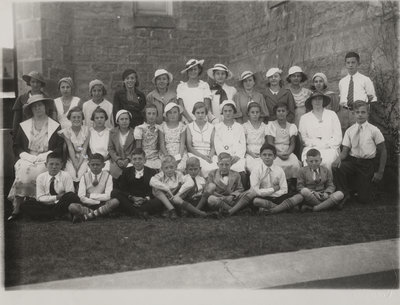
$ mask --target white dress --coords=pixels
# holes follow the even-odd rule
[[[216,152],[217,156],[223,152],[227,152],[232,156],[236,156],[241,159],[231,166],[231,170],[239,172],[245,171],[245,161],[246,143],[246,139],[244,131],[243,126],[236,122],[232,126],[228,127],[223,121],[215,125],[215,130],[214,145]]]
[[[268,123],[267,130],[267,135],[271,136],[275,138],[275,147],[278,154],[287,152],[290,145],[290,138],[293,136],[297,136],[298,132],[296,125],[291,123],[287,122],[285,128],[283,128],[279,125],[278,121],[273,121]],[[288,160],[283,160],[277,156],[274,161],[274,164],[282,167],[285,173],[286,179],[297,178],[300,167],[300,163],[298,159],[294,153],[290,153]]]
[[[108,155],[108,146],[110,130],[107,128],[100,132],[96,131],[93,127],[90,127],[89,132],[90,130],[90,135],[89,146],[92,154],[98,153],[102,155],[105,159]],[[105,163],[105,167],[102,169],[109,171],[110,166],[110,162],[108,159]]]
[[[332,162],[338,157],[342,136],[341,126],[337,114],[333,111],[325,109],[324,108],[321,122],[319,121],[312,111],[305,114],[300,118],[299,131],[305,146],[302,153],[302,160],[305,165],[306,154],[309,149],[314,148],[320,151],[322,159],[322,165],[326,166],[330,170]]]
[[[265,143],[265,137],[267,134],[267,125],[262,122],[258,129],[254,128],[254,127],[249,120],[242,125],[245,133],[246,139],[247,150],[259,155],[261,146]],[[254,158],[248,154],[246,154],[246,169],[251,173],[254,168],[259,165],[259,162],[262,162],[260,158]]]
[[[211,93],[209,85],[205,81],[200,80],[197,87],[188,87],[187,82],[181,82],[177,87],[177,99],[182,99],[184,107],[194,121],[195,117],[192,113],[193,108],[194,104],[200,101],[204,102],[204,99],[207,98],[211,99]]]
[[[108,118],[105,123],[105,126],[110,129],[114,128],[113,109],[113,104],[104,98],[101,103],[97,104],[93,102],[93,100],[86,101],[83,105],[82,107],[85,118],[84,120],[84,124],[89,127],[93,127],[93,122],[91,119],[92,114],[95,109],[99,106],[107,112]]]
[[[181,158],[180,151],[181,144],[180,140],[181,134],[186,131],[186,126],[181,122],[179,122],[178,126],[174,128],[169,128],[166,122],[163,122],[160,127],[161,132],[164,134],[165,146],[168,154],[174,156],[178,163],[178,170],[184,171],[186,167],[187,154],[186,147],[183,155]]]
[[[201,130],[198,126],[194,120],[192,123],[188,124],[188,128],[191,134],[192,138],[192,147],[202,154],[203,154],[208,156],[211,150],[211,139],[212,133],[214,129],[214,125],[207,122]],[[199,159],[202,173],[203,177],[208,177],[208,173],[213,170],[218,168],[217,161],[217,156],[215,155],[213,156],[211,164],[205,160],[191,153],[187,153],[189,157],[195,157]]]
[[[67,116],[71,109],[78,106],[79,102],[80,102],[80,98],[76,97],[73,97],[71,101],[70,106],[66,112],[64,112],[64,109],[61,97],[54,99],[55,106],[57,111],[57,119],[60,125],[61,125],[61,129],[68,128],[66,127],[71,127],[72,123],[68,120]]]

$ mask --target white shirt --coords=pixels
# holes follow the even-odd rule
[[[108,128],[106,128],[102,131],[101,132],[97,132],[93,127],[90,127],[90,135],[89,146],[92,153],[92,154],[97,153],[101,154],[105,158],[108,154],[108,150],[109,134],[110,132]]]
[[[204,103],[204,99],[207,98],[211,99],[211,93],[209,85],[205,81],[200,80],[198,86],[199,87],[188,87],[187,82],[181,82],[177,87],[177,99],[183,99],[183,104],[186,110],[194,121],[195,117],[192,113],[193,107],[196,102],[203,101]]]
[[[319,121],[312,111],[309,112],[301,116],[299,126],[299,131],[306,147],[313,147],[317,149],[338,149],[341,143],[342,138],[342,134],[340,122],[336,113],[330,110],[324,109],[323,112],[321,121]]]
[[[368,95],[372,95],[372,99],[371,102],[376,102],[377,99],[373,83],[370,78],[358,72],[353,75],[354,92],[353,97],[353,101],[361,100],[367,102],[368,102]],[[339,81],[340,101],[340,105],[347,106],[347,100],[348,92],[350,81],[351,76],[349,74],[343,78]]]
[[[76,97],[73,97],[70,104],[69,108],[64,114],[64,109],[61,97],[54,99],[55,106],[57,111],[57,117],[58,121],[61,126],[61,129],[64,129],[68,127],[71,127],[72,123],[68,120],[67,116],[71,109],[77,106],[78,106],[79,102],[80,102],[80,98]]]
[[[282,168],[278,166],[273,164],[269,167],[270,169],[270,173],[271,174],[267,175],[267,171],[268,167],[264,162],[260,162],[261,166],[256,167],[251,173],[250,178],[250,182],[251,188],[255,191],[258,196],[265,197],[279,197],[287,193],[288,191],[287,183],[285,174]],[[272,186],[279,184],[280,189],[275,192]]]
[[[246,139],[244,130],[243,126],[236,122],[231,126],[229,127],[222,122],[215,125],[215,131],[214,144],[217,156],[218,155],[223,152],[227,152],[232,156],[236,156],[243,159],[246,151]]]
[[[359,145],[357,147],[353,147],[352,143],[355,135],[360,125],[357,123],[354,124],[347,129],[344,136],[342,144],[350,148],[350,155],[357,158],[368,159],[374,158],[376,155],[376,146],[379,144],[384,142],[384,137],[380,130],[375,126],[366,121],[362,124],[361,124]]]
[[[44,203],[53,204],[58,202],[55,195],[50,195],[50,185],[52,176],[47,172],[39,174],[36,180],[36,197],[37,201]],[[54,188],[57,194],[65,193],[69,192],[73,192],[75,191],[72,178],[67,172],[61,171],[55,176],[54,184]]]
[[[78,191],[78,195],[82,203],[84,203],[90,205],[94,205],[99,204],[103,201],[108,201],[111,197],[111,192],[113,189],[112,175],[108,175],[108,179],[106,180],[106,184],[104,193],[90,193],[88,198],[87,195],[87,190],[88,186],[86,185],[85,176],[84,174],[81,179],[79,185]],[[106,171],[102,171],[101,173],[97,175],[97,181],[99,181],[100,183],[101,176],[109,173]],[[91,181],[94,181],[96,177],[91,171],[88,171],[88,173],[91,177]]]
[[[140,171],[135,169],[135,178],[137,179],[141,179],[139,178],[143,177],[144,173],[144,168],[141,170]]]
[[[85,119],[84,122],[85,125],[91,127],[93,126],[93,122],[91,119],[92,114],[95,109],[99,106],[107,112],[108,118],[106,122],[105,121],[105,126],[110,129],[114,128],[113,109],[113,104],[108,101],[109,100],[103,99],[103,101],[99,104],[94,103],[93,100],[86,101],[83,105],[82,107]]]

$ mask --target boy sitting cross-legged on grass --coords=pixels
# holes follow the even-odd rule
[[[53,219],[56,217],[60,217],[68,213],[68,207],[73,203],[80,202],[79,197],[74,192],[74,187],[72,177],[66,172],[61,170],[63,164],[62,157],[56,153],[53,152],[47,155],[46,162],[47,171],[39,175],[36,180],[36,200],[32,199],[24,202],[21,208],[23,214],[30,216],[33,219]]]
[[[145,166],[146,160],[146,156],[144,150],[141,148],[136,148],[132,151],[131,158],[131,162],[133,166],[123,169],[122,173],[118,180],[119,187],[111,192],[111,197],[117,199],[121,210],[131,216],[138,216],[136,217],[147,219],[148,215],[159,214],[163,211],[163,203],[152,194],[152,188],[150,185],[150,180],[157,172],[158,170]]]
[[[222,214],[230,216],[241,208],[247,205],[248,201],[253,198],[247,198],[248,192],[245,192],[241,181],[240,174],[237,172],[230,169],[232,164],[232,156],[227,153],[223,152],[218,155],[218,166],[219,168],[210,172],[207,179],[207,185],[200,201],[197,207],[198,209],[202,209],[206,203],[211,210],[219,210]]]
[[[89,157],[88,165],[90,170],[85,173],[82,177],[79,184],[78,194],[81,204],[77,203],[71,204],[68,209],[73,216],[72,222],[74,223],[93,219],[99,216],[108,214],[118,206],[118,201],[114,199],[111,199],[111,192],[113,187],[112,177],[107,170],[103,170],[105,163],[104,158],[100,153],[96,153]]]
[[[254,206],[259,208],[260,213],[268,213],[273,208],[289,197],[287,183],[285,174],[282,168],[274,164],[274,161],[276,157],[276,151],[275,147],[267,143],[265,143],[260,149],[260,157],[263,162],[251,172],[250,179],[251,191],[255,192],[255,197],[253,203]]]
[[[206,217],[209,215],[193,206],[188,202],[182,199],[185,193],[195,185],[191,175],[184,176],[182,172],[178,171],[176,161],[174,157],[170,155],[166,155],[162,161],[161,172],[150,179],[150,184],[153,188],[153,193],[155,197],[161,200],[167,210],[168,216],[171,220],[177,218],[175,207],[186,210],[191,213],[201,217]]]
[[[336,206],[340,207],[340,204],[344,196],[340,190],[335,192],[335,187],[333,183],[332,173],[325,166],[321,166],[321,162],[322,160],[320,152],[316,149],[310,149],[306,155],[306,160],[307,166],[301,168],[298,175],[297,186],[299,193],[284,201],[279,205],[270,209],[269,213],[278,213],[298,205],[303,201],[302,211],[312,210],[313,212],[324,210]]]

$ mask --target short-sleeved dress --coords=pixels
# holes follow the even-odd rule
[[[211,99],[212,95],[208,83],[204,82],[205,81],[200,80],[197,87],[188,87],[187,82],[181,82],[177,87],[177,99],[183,99],[183,104],[186,110],[192,118],[195,121],[195,117],[192,113],[193,108],[194,104],[200,101],[204,101],[205,97]],[[210,115],[209,118],[210,121]]]
[[[250,121],[247,121],[243,126],[246,138],[246,145],[248,150],[259,155],[261,146],[265,143],[265,137],[267,134],[267,125],[262,122],[260,126],[257,129],[252,125]],[[254,158],[248,154],[246,154],[246,169],[251,173],[254,167],[258,166],[261,159],[259,158]]]
[[[159,154],[159,131],[161,127],[160,125],[156,124],[152,126],[145,122],[145,123],[135,127],[134,132],[134,136],[135,140],[142,140],[142,148],[146,155],[146,161],[145,166],[155,169],[161,169],[161,162]]]
[[[98,153],[101,154],[105,159],[108,155],[108,146],[109,140],[110,130],[107,128],[99,132],[97,131],[92,127],[90,127],[89,132],[90,130],[90,134],[89,147],[92,154]],[[108,159],[105,163],[105,168],[104,166],[103,170],[109,170],[110,168],[110,162]]]
[[[191,134],[192,138],[192,147],[202,154],[209,156],[211,149],[211,137],[214,130],[214,125],[208,122],[204,125],[202,129],[200,129],[195,120],[192,123],[188,124],[188,128]],[[201,170],[203,177],[208,177],[208,173],[213,170],[218,168],[217,161],[217,156],[215,155],[213,156],[211,165],[205,160],[189,152],[188,155],[190,157],[197,157],[200,161]]]
[[[57,111],[57,119],[62,129],[64,129],[68,127],[71,127],[72,124],[70,120],[68,120],[67,116],[71,109],[78,106],[81,99],[77,97],[73,97],[71,101],[70,105],[67,111],[64,112],[64,109],[61,97],[54,99],[55,106]]]
[[[75,158],[80,158],[83,148],[84,143],[89,135],[89,127],[84,125],[83,124],[77,136],[71,127],[66,128],[59,131],[59,134],[70,140],[73,146],[75,153]],[[76,171],[71,160],[70,156],[69,156],[66,163],[65,170],[67,172],[70,174],[74,182],[79,182],[81,178],[88,168],[87,163],[87,156],[84,156],[84,160],[77,172]]]
[[[300,117],[304,114],[306,113],[305,102],[311,94],[310,90],[306,88],[301,88],[300,92],[296,93],[294,93],[289,87],[289,90],[291,90],[295,103],[296,108],[295,109],[295,117],[294,122],[297,128],[299,125]]]
[[[181,146],[180,140],[181,134],[186,131],[186,126],[181,121],[176,128],[169,128],[166,122],[162,122],[160,129],[164,135],[165,141],[165,146],[168,154],[174,156],[178,161],[180,158],[180,162],[178,164],[178,170],[184,171],[186,167],[187,153],[185,147],[185,153],[181,159],[180,152],[180,144]]]
[[[275,138],[275,147],[278,154],[287,152],[290,145],[290,138],[297,135],[298,131],[296,125],[291,123],[287,122],[285,128],[283,128],[279,125],[278,121],[271,121],[267,126],[267,135],[271,136]],[[292,152],[287,160],[283,160],[277,156],[274,161],[274,164],[282,167],[286,175],[286,179],[297,178],[298,172],[300,169],[300,163],[295,154]]]

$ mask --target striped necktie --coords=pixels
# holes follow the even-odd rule
[[[349,84],[347,100],[347,104],[350,109],[352,109],[354,101],[354,86],[353,77],[351,76]]]

